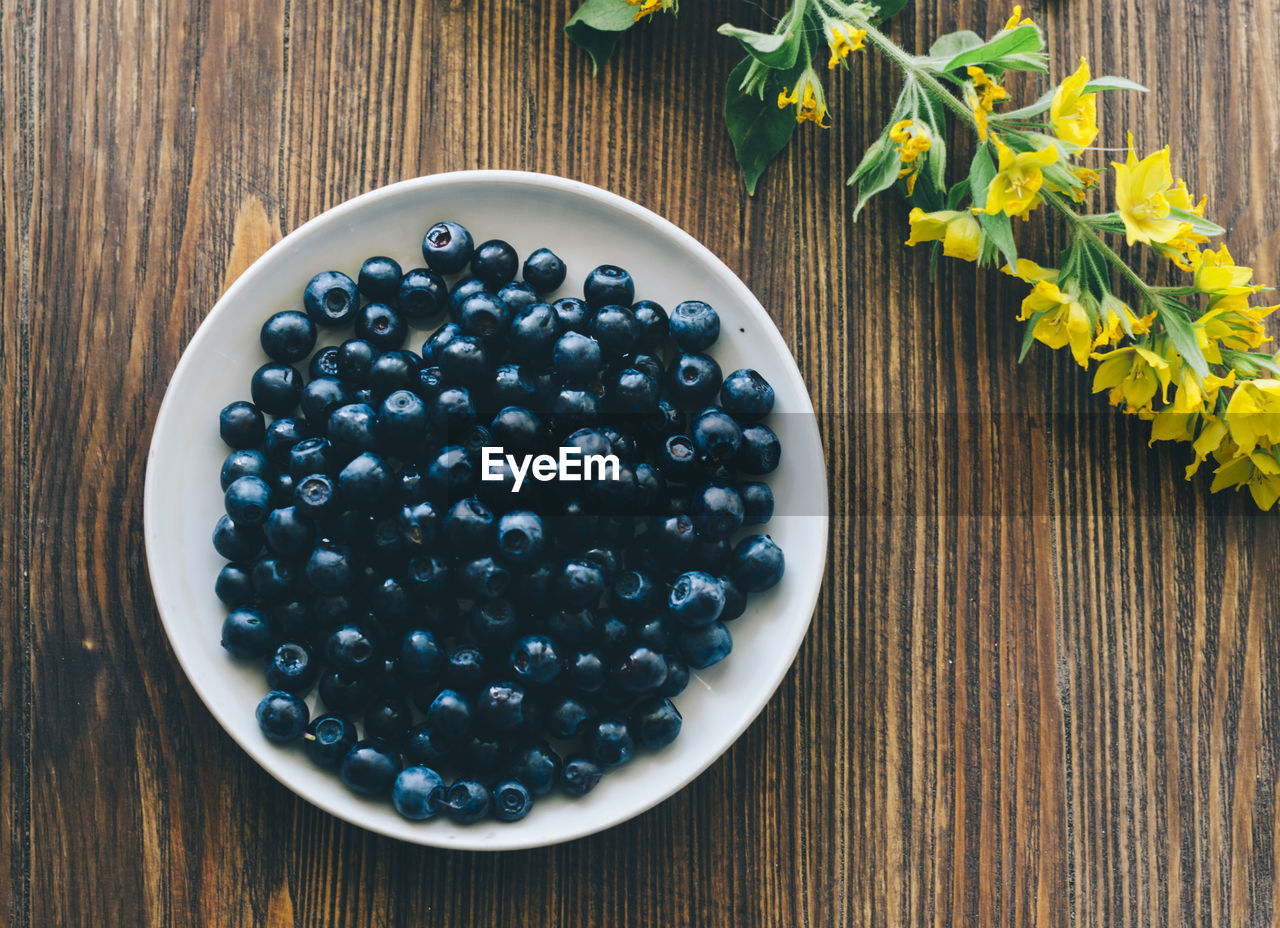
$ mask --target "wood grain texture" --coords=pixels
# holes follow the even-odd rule
[[[0,822],[11,865],[0,873],[0,903],[11,925],[962,926],[1272,925],[1280,911],[1280,664],[1280,529],[1238,496],[1208,497],[1206,480],[1182,481],[1183,449],[1146,447],[1146,429],[1105,409],[1069,358],[1038,349],[1017,365],[1019,283],[947,261],[930,281],[926,255],[904,249],[906,209],[885,197],[854,226],[845,178],[888,112],[895,74],[871,55],[830,79],[835,128],[803,131],[749,200],[742,192],[718,115],[735,48],[713,34],[719,21],[766,22],[756,4],[686,0],[680,17],[637,30],[598,77],[560,32],[570,2],[200,0],[3,0],[0,28],[0,571]],[[176,668],[150,598],[142,547],[142,476],[152,421],[180,352],[227,282],[283,231],[365,189],[420,174],[481,166],[551,171],[611,189],[667,216],[717,252],[763,300],[796,354],[822,417],[835,518],[825,587],[809,638],[775,699],[731,751],[683,793],[628,825],[551,851],[477,855],[408,847],[336,822],[274,783],[221,732]],[[1280,198],[1271,179],[1280,149],[1280,12],[1270,0],[1044,0],[1023,7],[1049,28],[1057,78],[1086,53],[1095,73],[1125,73],[1154,88],[1146,98],[1111,96],[1104,107],[1104,139],[1174,144],[1174,164],[1268,281],[1280,280]],[[1008,13],[974,0],[917,0],[889,29],[915,49],[944,29],[995,29]],[[1059,241],[1033,224],[1019,231],[1027,255],[1047,256]]]

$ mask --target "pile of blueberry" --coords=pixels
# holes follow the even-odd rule
[[[544,247],[520,261],[503,240],[479,244],[457,223],[441,222],[427,230],[422,246],[426,267],[405,270],[386,256],[365,260],[356,280],[334,270],[315,275],[302,294],[303,310],[278,311],[263,324],[260,343],[269,359],[251,378],[251,402],[234,402],[220,411],[220,436],[231,449],[220,472],[226,511],[212,535],[215,548],[228,562],[216,578],[216,594],[228,607],[221,644],[234,658],[263,663],[269,692],[256,709],[260,729],[272,741],[294,743],[361,795],[388,796],[404,817],[519,820],[553,787],[580,797],[640,748],[662,748],[679,734],[682,718],[672,702],[696,670],[723,660],[733,646],[727,623],[743,614],[749,594],[773,587],[784,573],[783,553],[769,537],[740,530],[770,521],[775,500],[762,476],[776,469],[782,449],[764,420],[774,405],[774,389],[753,369],[725,375],[709,353],[721,328],[714,308],[694,300],[673,310],[635,297],[631,275],[617,266],[599,266],[586,277],[582,296],[544,301],[565,282],[566,264]],[[602,465],[582,479],[516,480],[520,457],[564,450],[598,457]],[[411,329],[443,321],[417,353],[404,347]],[[319,330],[346,327],[354,337],[316,351]],[[325,712],[312,719],[303,698],[315,686]]]

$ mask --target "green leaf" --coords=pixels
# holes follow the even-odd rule
[[[960,203],[969,195],[970,187],[970,181],[966,178],[953,185],[947,193],[946,208],[950,210],[955,210],[960,208]]]
[[[1023,338],[1018,358],[1019,364],[1024,360],[1032,345],[1034,340],[1034,330],[1039,319],[1045,314],[1045,310],[1033,314],[1026,320]]]
[[[1225,349],[1221,352],[1232,366],[1236,366],[1242,363],[1249,365],[1253,368],[1252,374],[1256,374],[1259,368],[1280,376],[1280,365],[1274,357],[1255,353]]]
[[[869,162],[864,157],[864,163],[859,165],[859,170],[863,173],[857,178],[858,194],[853,215],[855,220],[869,199],[894,185],[900,170],[900,161],[896,148],[890,144],[884,144],[878,148]],[[849,183],[855,183],[855,177],[851,177]],[[882,135],[881,141],[886,141]]]
[[[987,193],[990,184],[996,173],[996,166],[991,157],[989,143],[983,143],[975,152],[970,168],[969,177],[969,184],[974,206],[981,208],[985,206]]]
[[[980,225],[994,243],[1011,268],[1017,270],[1018,262],[1016,246],[1013,236],[1011,218],[1003,212],[992,215],[982,212],[976,214]]]
[[[1202,378],[1208,376],[1209,368],[1201,349],[1192,324],[1184,314],[1185,310],[1182,304],[1168,300],[1161,300],[1157,306],[1158,319],[1164,327],[1173,346],[1197,375]]]
[[[758,181],[765,168],[789,141],[798,124],[790,110],[779,108],[776,104],[777,95],[781,88],[779,72],[770,70],[762,86],[760,95],[743,94],[738,90],[753,63],[749,55],[739,63],[730,74],[727,82],[724,114],[727,128],[730,135],[748,194],[753,194]]]
[[[1126,78],[1114,76],[1102,76],[1089,81],[1085,84],[1084,92],[1093,92],[1113,90],[1128,90],[1140,92],[1148,92],[1148,88]]]
[[[930,46],[928,58],[945,62],[967,50],[983,46],[983,39],[973,31],[961,30],[951,33],[942,35]]]
[[[750,56],[769,68],[778,69],[790,69],[795,65],[802,43],[800,29],[789,28],[781,33],[767,34],[741,28],[725,23],[717,30],[720,34],[736,38]]]
[[[623,0],[586,0],[563,27],[569,39],[588,53],[593,63],[593,73],[610,58],[623,32],[635,25],[635,9]]]
[[[1018,60],[1043,49],[1043,37],[1038,27],[1029,24],[1019,26],[1010,30],[1001,30],[996,36],[976,47],[968,49],[954,56],[941,70],[954,71],[972,65],[999,64],[1003,61]]]
[[[1001,113],[992,117],[996,120],[1003,120],[1026,119],[1042,114],[1050,109],[1055,90],[1049,90],[1033,103],[1016,110]]]
[[[1209,236],[1219,236],[1225,234],[1224,228],[1194,213],[1171,206],[1168,216],[1190,224],[1194,232]]]

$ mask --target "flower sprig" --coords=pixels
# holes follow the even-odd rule
[[[1035,100],[1016,109],[1004,82],[1009,72],[1049,72],[1042,29],[1015,6],[1004,27],[988,38],[964,30],[939,37],[924,55],[906,52],[877,28],[905,1],[793,0],[771,34],[725,24],[719,31],[739,41],[747,55],[729,76],[724,116],[749,193],[768,164],[806,121],[826,129],[832,121],[821,75],[872,48],[900,69],[904,83],[888,120],[848,180],[856,189],[854,217],[878,194],[895,187],[911,204],[907,245],[928,245],[945,256],[998,267],[1030,286],[1017,318],[1025,324],[1020,360],[1035,343],[1069,351],[1079,366],[1092,370],[1093,388],[1121,411],[1151,423],[1151,441],[1178,441],[1190,444],[1189,480],[1210,457],[1215,462],[1211,491],[1247,487],[1259,508],[1270,509],[1280,498],[1280,354],[1268,353],[1264,319],[1279,307],[1259,302],[1253,268],[1237,264],[1225,244],[1212,245],[1225,231],[1206,217],[1206,198],[1195,199],[1182,179],[1175,180],[1169,147],[1139,157],[1130,135],[1123,160],[1104,165],[1096,148],[1099,95],[1109,91],[1146,89],[1122,77],[1093,77],[1085,60]],[[1052,263],[1041,265],[1019,254],[1012,221],[1048,212],[1065,222],[1068,242]],[[1172,263],[1186,278],[1176,286],[1157,285],[1144,279],[1126,255],[1139,256],[1143,248]],[[963,172],[949,172],[947,140],[953,122],[973,132],[973,154]],[[1104,179],[1110,179],[1111,200],[1097,207]]]

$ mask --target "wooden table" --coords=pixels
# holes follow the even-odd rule
[[[0,29],[0,385],[0,615],[0,816],[11,862],[0,874],[0,906],[12,925],[608,925],[612,926],[1269,925],[1279,909],[1280,583],[1277,517],[1182,479],[1185,448],[1146,448],[1146,427],[1113,415],[1066,356],[1038,348],[1018,366],[1020,283],[945,261],[931,282],[925,254],[905,249],[905,208],[885,197],[855,225],[844,179],[887,112],[894,74],[871,55],[831,81],[835,128],[806,131],[747,199],[718,113],[735,46],[712,33],[720,21],[764,22],[753,4],[686,0],[680,17],[636,31],[600,76],[560,32],[570,2],[312,3],[291,0],[113,3],[5,1]],[[405,177],[477,166],[544,170],[602,185],[668,216],[719,254],[761,297],[794,350],[822,415],[835,517],[824,594],[799,660],[759,720],[703,777],[664,805],[615,830],[553,850],[493,855],[440,852],[381,839],[320,813],[262,772],[216,725],[176,667],[150,596],[141,538],[143,471],[153,419],[180,352],[225,285],[282,233],[354,194]],[[1058,77],[1084,52],[1097,73],[1125,73],[1155,88],[1147,98],[1108,97],[1103,139],[1174,144],[1174,162],[1267,281],[1280,279],[1277,170],[1280,16],[1273,2],[1053,0],[1028,7],[1048,29]],[[889,26],[910,47],[960,25],[993,30],[1008,12],[973,0],[920,0]],[[1035,224],[1020,230],[1028,254],[1049,255]]]

